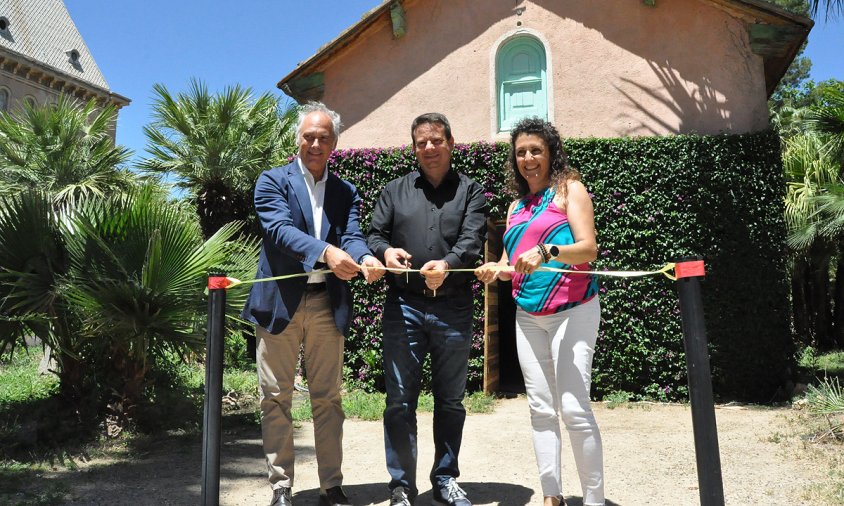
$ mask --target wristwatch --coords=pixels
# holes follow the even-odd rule
[[[558,246],[554,245],[551,245],[548,249],[548,251],[551,257],[551,259],[555,259],[559,256],[560,252]]]

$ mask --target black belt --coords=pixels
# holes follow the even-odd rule
[[[325,291],[327,287],[325,282],[320,282],[318,283],[310,283],[306,284],[305,289],[305,293],[315,293]]]
[[[467,290],[463,287],[454,287],[440,288],[434,291],[424,287],[421,293],[414,290],[405,290],[404,293],[407,294],[429,298],[435,298],[448,297],[460,294]]]

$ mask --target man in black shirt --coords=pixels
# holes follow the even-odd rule
[[[459,475],[458,459],[465,416],[463,401],[472,336],[472,311],[471,272],[446,272],[450,269],[473,267],[480,256],[485,234],[485,216],[486,204],[482,187],[472,179],[451,169],[450,160],[454,142],[448,120],[443,114],[429,113],[418,117],[412,122],[411,135],[420,170],[392,181],[386,185],[374,210],[368,237],[369,248],[388,269],[419,268],[421,273],[394,273],[389,276],[383,323],[383,355],[387,396],[384,420],[386,460],[390,475],[391,505],[409,506],[417,495],[416,480],[417,433],[416,408],[421,386],[423,361],[430,352],[434,403],[434,428],[435,458],[430,476],[435,504],[470,506],[470,502],[455,480]]]

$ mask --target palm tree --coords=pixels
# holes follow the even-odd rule
[[[844,1],[840,0],[810,0],[811,12],[813,19],[817,16],[818,11],[824,10],[826,19],[831,19],[838,15],[844,13]]]
[[[54,356],[62,394],[66,399],[77,400],[82,396],[84,372],[78,319],[71,306],[67,305],[57,289],[60,279],[68,273],[68,260],[62,237],[66,218],[67,206],[54,206],[51,195],[40,192],[25,192],[17,195],[0,197],[0,355],[22,341],[25,337],[36,336],[51,349],[56,351]]]
[[[134,194],[86,201],[75,214],[72,223],[74,233],[65,235],[70,275],[61,284],[62,295],[81,313],[81,335],[99,344],[100,352],[105,351],[124,415],[130,418],[142,397],[146,377],[154,358],[169,350],[180,355],[190,352],[201,352],[205,335],[203,318],[207,310],[204,294],[208,269],[221,268],[239,279],[247,279],[254,275],[257,261],[257,240],[246,242],[232,241],[241,224],[233,222],[226,225],[203,242],[198,222],[192,208],[162,202],[152,190]],[[235,318],[245,301],[246,290],[231,289],[228,299],[228,315]]]
[[[829,266],[837,250],[837,241],[828,234],[828,221],[820,211],[822,198],[839,182],[840,166],[823,154],[823,140],[816,135],[796,135],[784,140],[783,163],[787,189],[785,203],[785,218],[789,234],[787,242],[793,254],[792,280],[792,300],[795,325],[798,335],[803,336],[815,347],[826,348],[833,346],[833,309],[838,321],[840,312],[840,304],[831,306]],[[836,283],[836,290],[844,287],[843,283]]]
[[[237,86],[227,88],[219,95],[211,95],[203,83],[193,80],[187,93],[181,93],[174,97],[162,84],[155,84],[154,122],[143,129],[148,139],[147,151],[152,156],[141,164],[141,168],[151,174],[176,176],[177,186],[186,190],[196,205],[204,235],[208,237],[225,224],[234,221],[253,222],[252,194],[255,182],[260,172],[282,162],[295,151],[295,108],[289,108],[280,116],[278,99],[267,93],[253,100],[251,91]]]
[[[164,202],[156,188],[146,188],[138,192],[106,198],[84,197],[73,206],[55,206],[49,194],[29,192],[0,200],[0,350],[13,346],[27,335],[36,335],[56,351],[61,390],[70,399],[79,399],[93,387],[115,393],[128,417],[141,398],[145,377],[154,356],[168,349],[178,353],[202,350],[205,307],[203,292],[207,270],[220,267],[240,279],[249,279],[255,271],[257,242],[232,242],[239,224],[232,223],[204,242],[193,210]],[[235,317],[244,302],[245,290],[232,289],[229,297],[228,316]],[[94,379],[102,383],[96,386],[85,382]]]
[[[811,107],[806,113],[803,121],[806,129],[822,136],[825,141],[824,154],[830,156],[844,167],[844,81],[832,81],[819,91],[821,103]]]
[[[131,156],[128,149],[114,144],[111,133],[117,113],[112,105],[99,106],[94,99],[82,105],[72,98],[62,95],[55,104],[36,106],[25,105],[19,114],[0,113],[0,194],[10,195],[33,189],[50,193],[55,203],[72,202],[86,195],[105,195],[131,187],[135,179],[132,174],[119,168]]]

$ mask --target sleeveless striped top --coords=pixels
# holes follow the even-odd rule
[[[547,188],[534,195],[528,195],[516,204],[509,218],[509,227],[505,232],[503,238],[504,247],[512,264],[519,255],[540,243],[562,245],[575,243],[568,221],[568,217],[553,202],[555,194],[553,189]],[[597,276],[590,274],[560,273],[536,271],[529,275],[513,273],[512,282],[514,300],[523,310],[536,315],[546,315],[563,311],[590,300],[598,293]],[[544,266],[572,270],[590,270],[589,264],[585,263],[573,266],[552,260]]]

